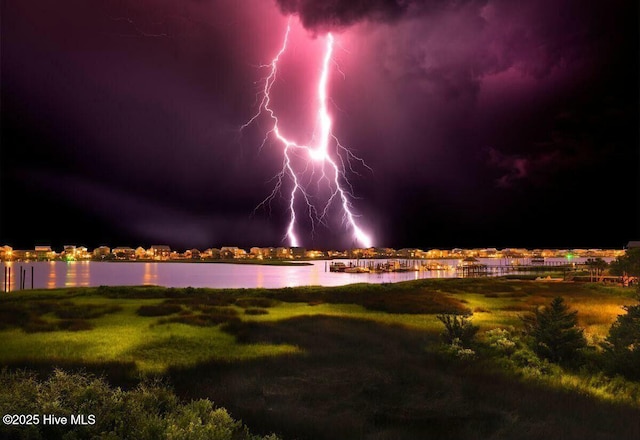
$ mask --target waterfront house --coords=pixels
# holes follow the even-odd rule
[[[422,250],[414,248],[404,248],[397,251],[397,256],[401,258],[422,258],[422,257],[424,253]]]
[[[150,249],[150,254],[154,260],[158,260],[165,261],[170,259],[171,254],[171,250],[169,246],[163,245],[152,245]]]
[[[10,246],[7,245],[0,247],[0,260],[3,261],[11,261],[13,258],[13,248]]]
[[[307,250],[305,254],[306,257],[309,258],[315,259],[316,258],[325,258],[326,256],[325,252],[318,250]]]
[[[247,254],[245,250],[234,246],[224,246],[226,247],[221,247],[220,252],[220,258],[225,259],[233,259],[246,258]]]
[[[102,260],[107,258],[111,253],[111,249],[109,247],[105,246],[101,246],[99,247],[94,249],[93,252],[93,258],[98,260]]]
[[[216,248],[208,248],[201,253],[201,258],[204,259],[220,259],[221,257],[221,253],[220,249]]]
[[[136,259],[143,259],[147,258],[148,253],[147,252],[143,247],[140,246],[135,249],[135,255]]]
[[[276,248],[272,247],[264,247],[266,248],[261,248],[262,258],[265,259],[272,259],[276,257]]]
[[[290,249],[291,255],[291,257],[295,259],[300,259],[305,257],[306,249],[307,248],[299,247],[293,247]]]
[[[135,250],[129,247],[117,247],[112,250],[112,254],[113,254],[116,260],[134,260],[135,258]]]
[[[39,261],[49,261],[55,258],[55,253],[50,246],[35,246],[35,258]]]

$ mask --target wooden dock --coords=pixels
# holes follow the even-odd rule
[[[440,264],[436,267],[434,262],[431,266],[423,260],[409,259],[391,259],[387,260],[369,259],[356,260],[325,263],[325,271],[335,272],[362,273],[405,272],[427,270],[447,270],[455,271],[457,277],[469,277],[498,276],[518,273],[523,274],[538,274],[552,271],[563,272],[563,276],[583,266],[559,261],[548,261],[543,263],[525,264],[503,264],[489,265],[475,261],[464,262],[454,267]]]
[[[352,260],[347,263],[341,262],[334,262],[328,265],[328,267],[325,261],[325,273],[327,269],[331,272],[354,273],[372,273],[395,272],[401,272],[418,271],[419,267],[415,260],[407,260],[391,259],[382,261],[372,260]]]
[[[577,269],[573,264],[559,264],[553,263],[530,265],[489,265],[476,263],[464,265],[457,265],[456,270],[457,276],[464,277],[497,276],[516,273],[525,274],[533,274],[543,272],[547,272],[551,269],[566,272]]]

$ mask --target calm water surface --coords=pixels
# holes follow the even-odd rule
[[[20,285],[19,277],[20,269],[26,270],[25,287],[31,289],[31,272],[33,267],[33,287],[38,289],[85,286],[116,285],[156,285],[168,287],[255,288],[278,288],[310,285],[335,286],[357,283],[390,283],[425,278],[451,278],[456,276],[455,270],[447,271],[430,271],[363,274],[334,273],[328,271],[329,261],[315,261],[310,265],[282,266],[266,266],[247,264],[144,262],[92,262],[88,261],[72,262],[43,262],[21,263],[17,262],[1,263],[0,278],[4,279],[4,266],[11,267],[11,291],[18,290]],[[505,260],[495,259],[480,259],[481,263],[492,265],[505,264]],[[431,260],[455,267],[460,261],[456,259]],[[585,260],[576,258],[574,262],[579,263]],[[561,258],[555,261],[567,262]]]

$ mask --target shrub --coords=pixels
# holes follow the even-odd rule
[[[506,329],[497,328],[484,333],[491,348],[499,352],[509,356],[515,352],[519,345],[519,338],[515,337]]]
[[[476,358],[476,353],[474,350],[464,347],[459,339],[455,338],[450,344],[446,346],[446,352],[450,355],[462,360],[470,360]]]
[[[605,341],[605,355],[609,364],[609,368],[614,372],[636,380],[640,379],[640,305],[633,306],[625,306],[626,314],[619,315],[611,327],[608,335]]]
[[[480,328],[471,323],[465,316],[453,315],[437,315],[437,319],[445,325],[445,330],[442,334],[442,337],[445,343],[452,344],[456,339],[463,345],[468,345],[472,340]]]
[[[549,306],[535,309],[534,314],[524,318],[525,330],[533,339],[533,349],[536,354],[553,362],[565,362],[574,360],[579,350],[586,347],[586,340],[581,329],[577,327],[577,311],[570,312],[562,297],[555,297]]]
[[[70,419],[74,414],[95,415],[94,425],[44,425],[41,418],[39,425],[15,426],[0,424],[0,438],[48,439],[53,438],[75,439],[80,438],[107,439],[125,438],[148,439],[154,438],[175,439],[247,440],[262,438],[253,436],[242,422],[233,419],[224,408],[214,408],[211,401],[202,399],[183,404],[167,386],[159,381],[142,383],[135,389],[128,391],[110,387],[103,379],[81,373],[71,374],[57,369],[47,380],[39,382],[32,373],[21,372],[10,373],[4,370],[0,372],[0,414],[49,414]],[[275,435],[264,439],[276,440]]]
[[[546,359],[541,359],[528,347],[523,347],[514,351],[510,358],[514,365],[521,369],[526,376],[532,376],[536,377],[550,372],[550,365]]]

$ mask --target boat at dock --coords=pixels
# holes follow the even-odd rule
[[[345,273],[370,273],[370,269],[366,267],[358,266],[353,266],[349,267],[346,267],[344,270]]]
[[[534,256],[531,260],[531,265],[544,265],[545,263],[545,258],[541,256]]]
[[[330,264],[329,269],[330,272],[345,272],[347,268],[346,264],[342,262],[335,262]]]
[[[357,273],[376,273],[399,272],[411,272],[420,270],[420,266],[416,264],[409,264],[408,262],[397,260],[390,260],[382,262],[375,262],[371,261],[363,262],[358,262],[360,261],[346,263],[342,262],[334,262],[329,265],[329,271],[332,272]]]
[[[455,269],[453,266],[438,262],[429,262],[421,265],[420,268],[421,270],[434,271],[451,271]]]

